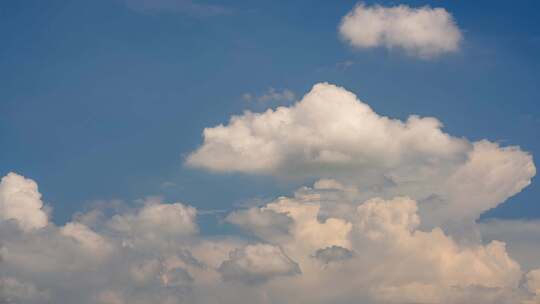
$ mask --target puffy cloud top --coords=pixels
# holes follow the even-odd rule
[[[370,237],[376,239],[389,234],[397,234],[400,232],[409,232],[415,230],[421,222],[417,214],[417,207],[416,202],[408,198],[403,197],[399,197],[389,201],[385,201],[379,198],[372,199],[359,206],[357,211],[359,215],[359,228]]]
[[[501,147],[486,140],[470,142],[463,138],[454,137],[442,131],[442,125],[436,118],[411,115],[405,122],[379,115],[352,93],[340,87],[326,83],[319,83],[296,104],[259,113],[246,112],[242,115],[232,117],[228,124],[204,129],[204,143],[186,159],[188,165],[219,172],[241,172],[251,174],[262,174],[293,178],[317,178],[321,179],[314,187],[321,189],[349,189],[352,194],[355,187],[359,188],[361,197],[365,200],[375,196],[390,198],[394,196],[408,196],[420,202],[419,212],[426,218],[425,225],[431,227],[450,225],[459,228],[464,220],[473,221],[485,211],[495,207],[528,185],[536,172],[531,156],[517,147]]]
[[[196,209],[180,203],[166,204],[156,201],[148,201],[137,209],[129,209],[112,216],[95,217],[100,210],[92,210],[78,217],[86,223],[74,221],[59,227],[52,222],[44,229],[21,230],[9,220],[0,219],[0,255],[2,266],[0,277],[0,302],[30,304],[49,302],[59,303],[104,304],[184,303],[225,304],[252,302],[261,303],[349,303],[355,299],[364,303],[478,303],[537,304],[539,271],[523,273],[519,266],[507,253],[505,244],[500,241],[464,243],[459,242],[439,228],[420,230],[421,219],[417,202],[407,197],[382,198],[374,197],[363,202],[361,193],[334,180],[325,179],[316,182],[313,188],[303,187],[292,197],[281,197],[264,206],[232,212],[226,219],[258,238],[257,242],[243,236],[206,236],[197,234]],[[321,213],[322,207],[328,204],[334,206]]]
[[[115,230],[124,232],[136,236],[143,236],[151,239],[164,236],[173,237],[177,235],[190,235],[198,232],[198,227],[195,220],[197,212],[195,208],[180,203],[166,204],[157,203],[151,201],[134,214],[116,215],[110,223],[110,227]]]
[[[310,174],[323,176],[325,172],[362,169],[366,170],[395,168],[411,162],[417,167],[460,160],[471,147],[466,141],[451,137],[441,131],[441,124],[436,118],[412,116],[405,122],[378,115],[366,104],[358,100],[354,94],[340,87],[326,83],[319,83],[298,103],[290,107],[279,107],[275,110],[270,109],[263,113],[246,112],[240,116],[233,116],[228,124],[204,129],[204,144],[187,158],[187,164],[220,172],[233,171],[282,175]]]
[[[414,8],[404,5],[390,7],[376,6],[367,6],[363,4],[359,4],[343,18],[339,28],[340,35],[354,47],[361,48],[386,47],[390,49],[395,48],[401,48],[413,55],[425,58],[433,57],[446,53],[458,51],[462,35],[455,23],[451,14],[443,8],[432,8],[428,7]]]
[[[48,219],[47,215],[43,209],[43,204],[37,184],[32,179],[27,179],[15,173],[10,173],[1,179],[0,186],[0,219],[7,220],[15,220],[22,230],[28,230],[36,229],[45,227],[48,223]]]

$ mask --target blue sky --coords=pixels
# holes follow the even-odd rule
[[[160,195],[171,201],[183,201],[202,209],[229,209],[232,205],[255,198],[272,198],[292,191],[303,183],[285,183],[275,179],[234,174],[214,174],[184,167],[183,158],[202,142],[201,133],[204,128],[227,122],[230,116],[246,109],[261,110],[265,108],[242,100],[243,93],[262,95],[270,88],[289,89],[299,98],[317,82],[326,81],[346,87],[381,114],[403,119],[412,114],[437,117],[444,123],[446,132],[474,140],[485,138],[506,145],[518,145],[535,156],[540,154],[540,92],[537,85],[540,74],[540,15],[536,1],[520,1],[510,4],[505,1],[400,1],[413,6],[436,4],[451,12],[465,37],[459,52],[427,60],[412,57],[399,50],[374,49],[356,50],[344,43],[336,33],[340,20],[355,5],[355,1],[227,1],[212,3],[227,10],[209,14],[183,9],[144,10],[131,7],[119,0],[93,1],[11,1],[0,4],[0,81],[3,85],[0,91],[0,174],[14,171],[38,181],[44,200],[54,208],[54,221],[61,224],[91,201],[117,199],[129,201],[151,195]],[[540,218],[540,187],[534,180],[530,186],[485,216],[509,218]],[[394,1],[379,1],[384,5],[398,4]]]

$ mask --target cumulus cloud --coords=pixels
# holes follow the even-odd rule
[[[369,304],[392,303],[466,303],[537,304],[539,300],[540,275],[533,257],[538,255],[536,222],[510,221],[475,222],[481,213],[496,206],[528,185],[536,170],[530,155],[517,147],[502,147],[486,140],[472,142],[443,132],[441,123],[434,118],[413,116],[404,121],[381,116],[345,89],[325,83],[316,85],[298,104],[260,113],[247,112],[232,118],[228,124],[206,129],[203,144],[187,158],[188,164],[214,171],[272,175],[278,178],[316,180],[313,184],[299,188],[292,195],[280,196],[260,206],[234,210],[225,217],[225,223],[237,226],[243,233],[220,235],[199,234],[198,209],[181,202],[168,203],[150,197],[131,207],[112,202],[110,210],[102,210],[103,204],[75,216],[72,221],[59,226],[49,221],[36,182],[14,173],[7,174],[0,183],[0,303],[162,304],[311,303],[318,304],[359,302]]]
[[[238,249],[230,253],[229,259],[223,262],[219,269],[225,280],[238,280],[249,284],[266,281],[276,276],[287,276],[301,273],[298,265],[283,253],[281,249],[275,246],[264,244],[257,244],[255,245],[249,245],[241,249]]]
[[[527,274],[527,287],[530,292],[536,294],[536,295],[540,295],[540,269],[537,269],[532,271]]]
[[[470,297],[469,292],[479,299],[477,303],[486,303],[496,295],[504,294],[514,301],[520,297],[519,283],[523,275],[519,265],[508,256],[504,243],[496,241],[486,244],[461,245],[438,228],[428,231],[419,230],[420,218],[417,212],[417,203],[409,198],[397,197],[391,200],[375,199],[357,203],[357,209],[348,221],[341,220],[345,225],[335,224],[324,228],[329,231],[343,231],[335,227],[345,226],[347,232],[333,238],[324,237],[325,241],[320,243],[305,236],[305,231],[317,231],[316,227],[326,223],[311,216],[317,205],[324,204],[324,200],[299,198],[281,198],[261,208],[274,210],[290,217],[294,222],[288,238],[281,236],[267,236],[266,241],[279,243],[291,258],[299,263],[302,273],[302,286],[309,290],[337,288],[340,292],[349,294],[348,299],[368,299],[365,303],[439,303],[447,300],[451,303],[459,303],[460,299]],[[297,293],[291,292],[302,301],[313,301],[317,302],[318,293],[311,297],[302,289]],[[336,279],[335,286],[328,286],[330,278]],[[482,292],[472,290],[479,286]],[[333,300],[340,299],[337,294]]]
[[[487,242],[494,240],[504,241],[507,245],[508,251],[515,260],[519,262],[522,267],[526,270],[530,270],[536,268],[540,268],[540,220],[494,219],[484,220],[478,224],[478,228],[483,240]]]
[[[240,227],[244,227],[251,233],[263,238],[274,237],[287,234],[292,224],[292,220],[290,217],[266,208],[249,208],[251,209],[235,211],[231,213],[226,217],[226,221]]]
[[[44,204],[41,200],[41,195],[36,184],[33,180],[25,178],[15,173],[10,173],[0,180],[0,219],[7,220],[15,220],[22,230],[26,230],[37,229],[45,227],[48,223],[48,219],[47,215],[43,209]]]
[[[405,194],[419,202],[419,212],[426,219],[424,225],[430,227],[442,225],[457,232],[465,221],[472,222],[485,211],[495,207],[528,185],[536,172],[531,156],[517,147],[502,147],[486,140],[471,142],[463,138],[451,136],[442,130],[442,124],[435,118],[412,115],[404,121],[380,115],[346,89],[326,83],[319,83],[296,104],[259,113],[248,112],[231,118],[228,124],[204,129],[204,143],[186,159],[186,164],[217,172],[240,172],[248,174],[272,175],[280,178],[323,179],[318,187],[350,187],[350,193],[364,200],[375,196],[388,198]],[[330,185],[328,180],[333,180],[338,184]],[[354,193],[355,186],[360,194]]]
[[[419,171],[425,166],[439,163],[442,165],[463,159],[471,145],[464,140],[452,137],[442,132],[440,122],[433,118],[421,118],[413,115],[405,122],[378,115],[366,104],[359,101],[354,94],[336,86],[320,82],[301,101],[289,107],[279,107],[275,110],[270,109],[262,113],[246,112],[242,115],[232,117],[228,125],[222,125],[204,130],[204,144],[187,158],[187,163],[192,166],[201,167],[220,172],[233,171],[252,173],[283,175],[322,175],[327,171],[330,176],[345,171],[356,171],[361,168],[367,171],[384,171],[397,168],[407,162],[414,162],[410,169]]]
[[[420,229],[422,220],[417,201],[407,197],[359,199],[359,192],[333,180],[325,179],[316,182],[313,187],[303,187],[290,197],[280,197],[263,206],[234,211],[226,219],[257,237],[256,241],[248,236],[205,236],[199,234],[195,208],[181,203],[165,203],[151,199],[134,209],[124,209],[113,215],[100,217],[80,215],[73,221],[59,227],[51,223],[40,229],[22,230],[16,220],[0,220],[0,303],[80,303],[85,304],[110,303],[182,303],[221,304],[245,302],[270,303],[349,303],[354,300],[366,303],[509,303],[536,303],[538,296],[538,271],[525,272],[508,254],[505,244],[496,240],[483,243],[460,243],[438,227],[427,230]],[[328,203],[335,207],[322,212]],[[342,205],[352,207],[344,214]]]
[[[171,239],[197,233],[198,227],[194,220],[197,212],[195,208],[181,204],[183,203],[163,204],[159,202],[150,200],[145,204],[144,208],[137,210],[133,213],[129,213],[120,215],[115,215],[109,223],[111,229],[118,232],[136,237],[137,239],[156,240],[166,236]]]
[[[389,49],[400,48],[412,55],[427,58],[438,56],[446,53],[457,52],[462,35],[451,14],[443,8],[432,8],[427,6],[418,8],[412,8],[406,5],[402,5],[391,7],[385,7],[378,5],[370,6],[360,3],[342,19],[339,30],[341,36],[355,48],[365,48],[384,47]]]

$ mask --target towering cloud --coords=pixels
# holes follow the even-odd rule
[[[41,194],[39,193],[37,184],[32,179],[27,179],[15,173],[10,173],[0,180],[0,219],[7,220],[15,220],[22,230],[28,230],[42,228],[47,225],[48,220],[47,215],[43,209],[43,203],[41,200]]]
[[[336,180],[340,184],[359,189],[356,199],[364,200],[374,196],[389,197],[406,194],[420,202],[420,213],[426,217],[425,225],[429,227],[444,225],[459,227],[465,221],[473,221],[483,212],[496,206],[528,185],[536,170],[530,155],[516,147],[502,147],[485,140],[473,142],[444,133],[440,122],[436,118],[411,116],[405,121],[389,118],[378,114],[345,89],[326,83],[319,83],[297,103],[289,107],[281,107],[261,113],[246,112],[242,115],[232,117],[228,124],[205,129],[203,145],[187,157],[187,164],[219,172],[242,172],[248,174],[261,174],[289,178],[318,178]]]
[[[180,202],[166,203],[150,198],[136,208],[121,208],[112,215],[98,208],[76,216],[72,221],[60,226],[48,221],[36,183],[14,173],[7,174],[0,183],[0,303],[162,304],[313,303],[441,303],[460,304],[467,303],[536,304],[540,298],[540,267],[528,257],[540,254],[538,246],[529,244],[536,241],[537,222],[500,221],[477,224],[475,220],[482,212],[496,206],[528,185],[535,172],[532,156],[516,147],[502,147],[485,140],[473,142],[446,134],[437,119],[412,116],[404,121],[381,116],[343,88],[324,83],[317,85],[295,105],[233,117],[228,124],[206,129],[203,144],[186,159],[189,165],[214,171],[272,175],[278,178],[317,179],[313,185],[302,187],[291,195],[278,197],[263,206],[233,210],[223,220],[243,232],[232,235],[200,235],[196,208]],[[530,232],[517,243],[512,240],[523,230]]]
[[[360,3],[342,19],[339,29],[341,36],[354,47],[359,48],[385,47],[389,49],[400,48],[412,55],[427,58],[457,51],[462,35],[455,23],[451,14],[442,8],[432,8],[428,7],[414,8],[404,5],[385,7],[377,5],[370,6]]]

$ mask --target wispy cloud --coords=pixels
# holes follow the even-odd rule
[[[285,88],[280,90],[271,87],[261,95],[257,95],[250,93],[244,93],[241,98],[247,102],[254,102],[263,105],[275,104],[284,103],[289,103],[295,100],[296,96],[293,91]]]
[[[346,60],[341,62],[336,63],[336,68],[340,69],[341,70],[346,70],[353,66],[355,63],[354,61],[350,60]]]

